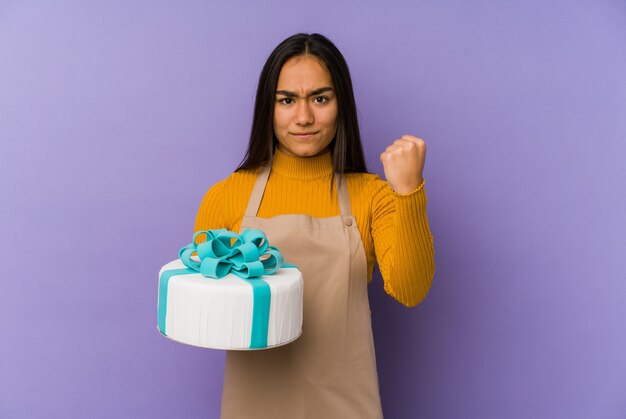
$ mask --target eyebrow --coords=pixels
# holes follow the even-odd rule
[[[324,87],[310,91],[307,97],[308,97],[323,93],[327,91],[331,91],[334,90],[330,87]],[[278,90],[275,94],[280,94],[289,97],[297,97],[297,93],[285,90]]]

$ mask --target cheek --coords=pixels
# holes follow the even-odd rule
[[[274,113],[274,124],[275,128],[279,129],[285,127],[286,123],[285,121],[287,120],[286,115],[282,112],[275,110]]]
[[[337,120],[337,112],[336,108],[334,109],[330,109],[326,110],[320,115],[320,119],[324,124],[330,126],[328,127],[332,127],[336,124]]]

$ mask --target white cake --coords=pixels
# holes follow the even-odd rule
[[[286,344],[294,340],[301,334],[303,307],[303,280],[301,272],[295,267],[283,267],[270,275],[264,275],[259,278],[243,279],[231,273],[221,278],[206,277],[186,267],[178,258],[162,267],[159,273],[158,328],[162,334],[176,341],[194,346],[217,349],[238,350],[264,349]],[[259,294],[254,295],[259,285],[267,291],[268,284],[270,295],[263,298],[269,299],[269,317],[265,318],[254,311],[254,305],[257,301],[257,310],[264,305]],[[163,272],[180,269],[180,273],[166,274],[170,279],[163,280]],[[254,312],[257,316],[253,327]]]

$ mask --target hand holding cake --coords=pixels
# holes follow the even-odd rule
[[[384,167],[385,177],[391,188],[396,192],[400,194],[407,194],[416,189],[420,184],[422,180],[422,174],[425,161],[426,149],[426,145],[423,139],[409,135],[404,135],[399,139],[395,140],[379,157]]]

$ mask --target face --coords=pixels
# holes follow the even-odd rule
[[[320,61],[310,55],[290,58],[283,66],[280,72],[277,85],[277,92],[275,100],[273,125],[275,134],[279,142],[278,146],[281,151],[291,156],[304,157],[312,157],[323,153],[328,150],[329,145],[334,138],[337,130],[337,119],[338,109],[333,82],[330,73]]]

